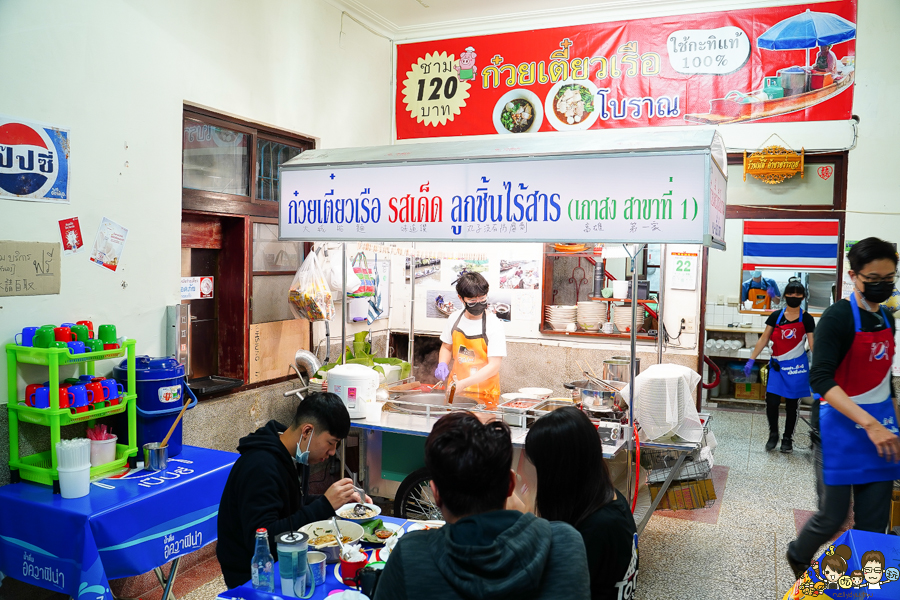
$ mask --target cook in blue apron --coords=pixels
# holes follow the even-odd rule
[[[789,544],[786,557],[796,577],[802,578],[819,548],[836,534],[845,522],[852,505],[855,529],[883,534],[888,525],[894,481],[900,477],[900,441],[892,395],[891,376],[894,341],[890,317],[879,304],[889,298],[894,285],[898,260],[895,248],[891,243],[875,238],[867,238],[855,244],[848,253],[853,291],[848,300],[840,300],[825,310],[816,327],[816,353],[810,376],[812,386],[816,393],[811,418],[812,427],[820,431],[820,443],[815,445],[818,510],[806,523],[796,540]]]
[[[893,334],[890,327],[872,332],[861,332],[859,307],[854,293],[850,300],[854,316],[855,336],[850,350],[835,372],[835,380],[853,401],[894,434],[899,433],[892,396],[891,369],[894,352]],[[863,484],[900,479],[900,463],[889,462],[878,454],[877,448],[870,440],[866,430],[822,400],[819,418],[822,443],[823,475],[825,484],[831,486]],[[888,316],[883,307],[879,308],[882,318],[887,322]]]

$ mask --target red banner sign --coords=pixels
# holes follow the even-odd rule
[[[774,122],[850,119],[851,115],[855,60],[856,0],[645,19],[415,43],[398,45],[396,108],[397,139],[451,136],[677,125],[738,123],[763,119]]]

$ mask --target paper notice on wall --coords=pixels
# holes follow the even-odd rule
[[[78,217],[71,218],[58,221],[62,243],[63,253],[67,255],[79,253],[84,247],[83,238],[79,222]]]
[[[0,297],[17,296],[51,295],[60,293],[60,243],[0,241]]]
[[[99,228],[90,257],[91,262],[115,272],[119,265],[128,233],[127,229],[105,217],[104,217]]]

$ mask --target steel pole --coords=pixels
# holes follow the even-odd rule
[[[629,491],[629,498],[633,497],[631,462],[634,449],[634,390],[636,375],[636,337],[638,306],[638,284],[636,264],[636,258],[643,248],[644,244],[637,244],[631,261],[632,271],[632,284],[631,295],[632,319],[630,335],[630,348],[631,354],[629,392],[629,413],[627,441],[627,487]]]
[[[410,364],[410,374],[413,375],[414,361],[414,316],[415,294],[415,287],[416,263],[415,251],[410,258],[410,301],[408,353],[408,361]],[[414,251],[416,245],[414,241],[412,245]]]
[[[665,282],[667,246],[665,243],[660,246],[660,270],[659,285],[657,309],[658,319],[657,333],[658,337],[658,364],[662,364],[662,358],[665,340],[664,327],[664,317],[663,317],[665,290]]]
[[[346,242],[342,242],[342,296],[341,300],[342,304],[341,333],[341,338],[340,359],[341,364],[345,364],[346,358],[345,354],[346,350],[346,313],[349,309],[348,305],[346,288],[347,270]]]

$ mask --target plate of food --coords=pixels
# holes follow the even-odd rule
[[[445,525],[445,521],[433,520],[428,521],[417,521],[413,522],[406,528],[408,532],[418,531],[422,530],[426,530],[439,529]]]
[[[339,518],[354,521],[366,521],[374,518],[381,514],[381,508],[374,504],[364,503],[349,503],[342,506],[335,511]]]
[[[365,533],[362,540],[366,542],[375,544],[384,543],[393,536],[400,537],[405,533],[401,525],[382,521],[381,519],[378,519],[362,524]]]
[[[600,112],[595,106],[597,86],[588,80],[565,80],[553,85],[547,95],[544,106],[548,122],[557,131],[585,130],[589,128],[596,122]]]
[[[493,121],[496,131],[501,134],[522,133],[529,133],[536,132],[540,129],[543,119],[543,108],[537,95],[526,89],[514,89],[503,95],[498,101],[494,108],[493,115]]]

